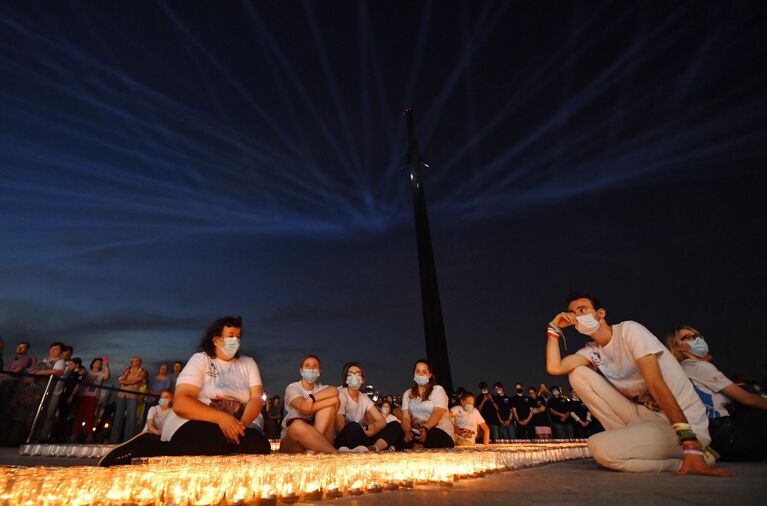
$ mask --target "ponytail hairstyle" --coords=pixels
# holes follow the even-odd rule
[[[419,395],[419,386],[415,381],[410,389],[410,395],[411,399],[421,399],[426,400],[430,398],[433,388],[437,384],[435,372],[434,374],[431,364],[426,359],[419,359],[414,364],[412,369],[414,373],[416,368],[420,364],[426,365],[431,375],[428,383],[426,384],[423,396]]]

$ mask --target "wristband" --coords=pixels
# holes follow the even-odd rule
[[[681,444],[683,453],[685,454],[704,455],[702,444],[698,440],[694,432],[688,423],[674,423],[672,426]]]
[[[562,339],[565,350],[567,350],[567,346],[566,341],[564,334],[561,329],[551,322],[547,326],[547,336],[559,340],[560,336]]]
[[[309,397],[313,402],[316,402],[316,399],[314,395],[313,394],[309,394],[308,398]]]

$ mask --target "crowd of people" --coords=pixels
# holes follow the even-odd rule
[[[446,448],[518,439],[549,438],[561,439],[588,438],[590,451],[599,464],[612,469],[632,471],[673,471],[723,475],[727,472],[711,467],[715,460],[758,460],[767,456],[767,441],[764,430],[767,419],[767,399],[757,387],[733,383],[712,364],[706,340],[691,326],[671,328],[664,345],[642,325],[629,321],[609,325],[604,307],[590,294],[570,294],[567,308],[548,323],[546,352],[548,373],[568,376],[571,390],[556,385],[532,387],[517,383],[509,396],[501,382],[480,382],[475,394],[459,387],[452,396],[440,385],[428,361],[418,359],[412,368],[413,382],[402,394],[370,397],[364,392],[365,372],[361,362],[345,363],[338,386],[320,383],[321,361],[317,355],[307,354],[298,365],[298,380],[288,385],[283,397],[266,395],[256,361],[239,353],[243,321],[236,316],[215,320],[203,335],[198,351],[187,362],[161,366],[153,377],[144,371],[140,357],[134,357],[118,379],[110,441],[125,441],[102,458],[101,465],[125,464],[135,457],[158,455],[210,455],[271,452],[268,439],[279,438],[281,453],[373,452],[414,448]],[[67,345],[52,343],[47,358],[38,361],[28,356],[29,343],[20,343],[8,370],[59,377],[48,407],[41,438],[91,438],[98,404],[98,387],[111,376],[107,357],[94,359],[87,370]],[[562,358],[559,345],[564,328],[571,326],[592,340],[574,354]],[[17,379],[5,378],[2,389]]]

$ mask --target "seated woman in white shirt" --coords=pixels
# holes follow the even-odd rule
[[[392,411],[392,402],[388,400],[384,400],[381,405],[381,409],[380,410],[385,420],[388,424],[393,422],[401,425],[401,421]]]
[[[404,392],[402,402],[402,428],[404,432],[404,442],[407,447],[445,448],[454,447],[453,426],[448,415],[448,397],[443,387],[437,384],[429,363],[425,360],[418,360],[414,366],[413,375],[414,383],[411,388]]]
[[[479,427],[483,432],[483,444],[488,446],[490,433],[489,428],[479,411],[474,407],[475,397],[470,392],[464,392],[460,398],[460,405],[451,408],[450,413],[450,417],[453,423],[456,446],[470,446],[475,445]]]
[[[757,461],[767,457],[767,398],[747,391],[731,381],[712,364],[707,342],[697,330],[689,326],[681,326],[668,330],[666,338],[666,343],[692,382],[696,392],[705,406],[709,421],[709,431],[712,439],[711,446],[721,457],[722,461]],[[734,413],[730,415],[729,405],[734,405]]]
[[[143,431],[147,431],[159,437],[161,435],[164,424],[167,417],[172,411],[173,395],[173,391],[169,389],[163,389],[156,405],[150,407],[147,416],[147,420]]]
[[[300,370],[301,380],[288,385],[285,392],[284,401],[286,412],[282,425],[280,452],[285,453],[302,453],[307,450],[324,453],[336,453],[333,445],[335,432],[334,428],[335,416],[339,406],[339,393],[336,387],[319,384],[317,380],[320,375],[320,359],[314,355],[308,355],[301,361]]]
[[[345,365],[343,370],[344,386],[339,392],[340,406],[336,416],[336,431],[335,446],[340,452],[351,451],[361,452],[385,450],[401,441],[403,437],[403,432],[399,421],[389,423],[368,396],[359,392],[365,380],[364,372],[360,364],[355,362],[350,362]],[[366,416],[369,423],[363,427]]]
[[[252,358],[239,355],[242,322],[241,318],[229,316],[216,320],[207,329],[200,342],[200,351],[192,356],[179,375],[176,386],[173,409],[165,421],[161,435],[162,447],[158,447],[151,433],[143,433],[115,448],[102,458],[98,465],[105,466],[130,463],[132,458],[159,455],[214,455],[237,454],[267,454],[271,451],[269,442],[263,434],[248,427],[261,411],[263,387],[258,366]]]

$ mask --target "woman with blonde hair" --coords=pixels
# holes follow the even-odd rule
[[[707,341],[695,328],[685,325],[669,329],[666,338],[666,345],[681,364],[706,408],[709,421],[709,429],[712,440],[711,447],[720,454],[722,461],[751,461],[764,459],[767,454],[767,398],[747,391],[734,383],[712,364]],[[728,407],[734,403],[734,412],[730,413]]]

